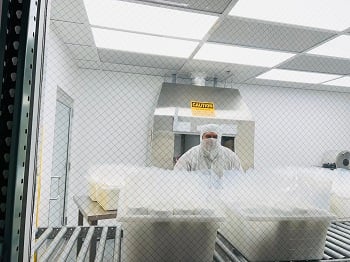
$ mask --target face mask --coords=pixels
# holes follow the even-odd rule
[[[203,139],[201,142],[201,146],[204,157],[212,161],[215,159],[218,153],[219,145],[217,139],[213,138],[209,138],[207,139]]]
[[[217,139],[213,138],[206,138],[208,139],[203,139],[201,142],[202,148],[206,151],[208,152],[215,151],[218,147]]]

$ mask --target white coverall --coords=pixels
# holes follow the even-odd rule
[[[217,130],[219,129],[217,125],[207,125],[202,128],[201,135],[201,142],[199,146],[195,146],[182,155],[175,165],[174,170],[185,170],[189,171],[202,170],[207,170],[211,169],[221,178],[224,170],[229,170],[236,169],[243,172],[243,170],[238,157],[233,151],[225,147],[220,144],[221,138],[220,132]],[[212,138],[206,139],[202,139],[203,134],[208,132],[214,132],[219,135],[217,139]]]

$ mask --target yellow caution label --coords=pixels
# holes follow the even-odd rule
[[[191,101],[191,107],[192,115],[197,116],[215,116],[215,107],[213,102],[207,102],[195,101]]]

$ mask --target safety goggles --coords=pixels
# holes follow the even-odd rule
[[[204,136],[203,134],[203,139],[205,139],[212,138],[217,139],[218,136],[215,134],[205,134]]]

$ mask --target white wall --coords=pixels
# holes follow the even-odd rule
[[[327,150],[338,149],[350,149],[350,123],[346,120],[350,112],[350,93],[341,93],[283,88],[255,86],[245,86],[239,89],[244,100],[248,105],[254,116],[256,122],[255,145],[255,168],[261,168],[275,166],[311,166],[313,165],[320,166],[323,152]]]

